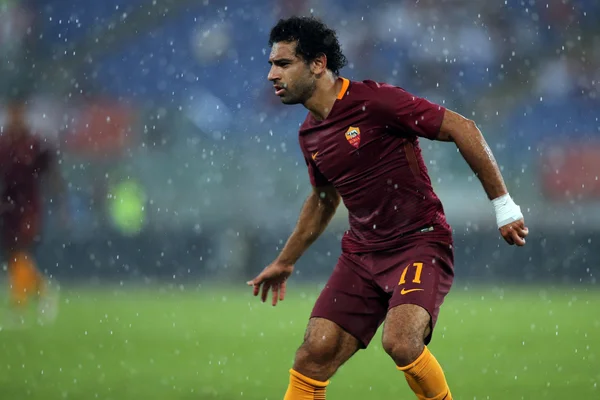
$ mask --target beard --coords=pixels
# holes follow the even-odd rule
[[[301,80],[296,81],[293,87],[287,87],[284,94],[281,98],[282,103],[290,105],[295,104],[303,104],[312,96],[316,89],[316,80],[312,77],[308,77]]]

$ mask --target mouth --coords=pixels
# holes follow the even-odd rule
[[[274,86],[275,91],[275,95],[277,96],[281,96],[285,90],[285,87],[275,85],[277,86]]]

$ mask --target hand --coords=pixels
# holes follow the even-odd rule
[[[507,243],[510,245],[516,244],[518,246],[524,246],[526,242],[525,238],[528,234],[528,228],[524,224],[524,219],[520,219],[511,223],[510,223],[503,226],[499,229],[501,234]]]
[[[268,266],[256,277],[252,280],[247,282],[248,285],[254,287],[253,293],[255,297],[258,295],[262,286],[261,301],[265,302],[267,298],[269,290],[271,289],[273,294],[272,301],[272,305],[276,306],[278,300],[283,301],[285,297],[286,289],[286,279],[292,274],[294,267],[293,265],[287,265],[276,262],[274,262]]]

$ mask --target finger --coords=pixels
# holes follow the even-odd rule
[[[286,292],[286,282],[283,282],[280,287],[279,300],[282,301],[284,300]]]
[[[525,238],[527,237],[528,233],[529,232],[525,229],[516,229],[516,231],[519,237],[524,239]]]
[[[501,232],[504,239],[509,245],[514,245],[514,242],[511,235],[511,231],[503,231]]]
[[[524,246],[525,244],[525,239],[521,237],[520,237],[519,233],[515,230],[512,230],[511,233],[512,238],[514,243],[518,246]]]
[[[279,296],[279,289],[278,285],[274,285],[272,288],[272,305],[276,307],[277,303]]]
[[[263,278],[262,273],[255,278],[254,279],[247,282],[247,285],[252,286],[254,286],[254,291],[253,289],[254,296],[258,295],[260,287],[264,279]]]
[[[249,281],[245,282],[247,283],[247,285],[251,286],[259,284],[262,282],[262,273],[261,273],[253,279]]]
[[[519,238],[515,240],[515,245],[516,245],[520,247],[524,246],[526,243],[525,239]]]
[[[261,300],[262,302],[266,302],[269,290],[271,286],[268,282],[265,282],[262,287]]]
[[[509,232],[508,230],[508,235],[511,238],[512,242],[518,246],[522,246],[525,244],[525,240],[522,238],[518,228],[512,228]]]

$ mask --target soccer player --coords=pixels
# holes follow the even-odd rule
[[[296,227],[276,260],[248,283],[265,302],[271,290],[273,306],[285,297],[286,281],[291,275],[298,259],[326,228],[341,200],[349,210],[349,229],[342,238],[342,253],[311,314],[303,342],[295,356],[285,400],[325,399],[325,390],[336,370],[358,350],[367,347],[380,325],[384,323],[382,340],[384,349],[394,361],[418,399],[451,400],[452,396],[440,364],[428,349],[440,307],[453,282],[453,238],[440,201],[434,192],[421,154],[418,137],[454,143],[481,182],[496,212],[497,225],[503,238],[510,244],[523,246],[528,232],[519,207],[511,199],[491,151],[475,123],[454,112],[388,84],[371,81],[350,81],[338,75],[346,62],[335,32],[316,19],[294,17],[277,22],[270,34],[269,79],[283,104],[303,104],[309,111],[299,131],[299,140],[313,188],[302,209]]]
[[[41,313],[54,313],[55,303],[54,293],[50,295],[47,289],[47,281],[36,265],[32,251],[37,239],[41,232],[42,214],[42,198],[41,193],[42,179],[46,174],[51,180],[52,189],[61,195],[64,187],[54,155],[40,138],[30,133],[26,123],[24,102],[20,100],[12,100],[7,107],[8,120],[0,137],[0,182],[2,186],[0,207],[1,233],[2,244],[8,259],[8,270],[10,286],[10,299],[15,311],[22,312],[30,299],[48,300],[39,303]],[[45,319],[53,317],[45,314]]]

